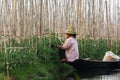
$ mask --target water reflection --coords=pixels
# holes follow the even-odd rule
[[[100,71],[86,72],[88,71],[84,72],[74,72],[69,75],[64,79],[67,80],[120,80],[120,70],[115,70],[113,71]]]

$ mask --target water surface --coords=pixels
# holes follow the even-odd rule
[[[120,70],[116,70],[112,71],[107,71],[109,72],[104,71],[92,72],[87,72],[75,73],[75,72],[70,74],[70,75],[67,76],[65,80],[120,80]]]

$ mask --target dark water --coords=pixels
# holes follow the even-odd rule
[[[86,72],[80,72],[80,73],[78,72],[74,73],[76,72],[72,73],[65,78],[65,80],[120,80],[120,70],[115,70],[113,71],[100,71]]]

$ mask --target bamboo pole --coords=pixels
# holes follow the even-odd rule
[[[118,41],[120,37],[119,34],[120,34],[119,29],[120,29],[119,26],[120,22],[119,24],[120,18],[120,8],[119,4],[120,5],[118,0],[117,7],[117,15],[118,17],[116,22],[118,23],[116,23],[117,27],[116,30],[117,28],[117,35],[116,33],[117,37],[117,39]]]
[[[40,39],[42,36],[42,10],[43,12],[42,7],[43,0],[40,0],[40,6],[41,4],[40,9]]]
[[[13,32],[13,37],[17,36],[16,35],[16,24],[17,20],[16,19],[16,0],[14,0],[14,19]]]
[[[81,12],[82,8],[82,0],[79,0],[78,3],[78,20],[77,18],[78,22],[78,27],[79,25],[78,29],[79,31],[78,30],[79,34],[78,32],[80,38],[82,38],[82,10]]]
[[[25,38],[30,35],[34,35],[39,34],[37,35],[42,36],[42,32],[45,31],[43,30],[49,27],[50,28],[56,33],[59,31],[59,32],[63,33],[66,28],[67,25],[72,23],[77,26],[77,32],[79,32],[78,36],[82,36],[82,38],[87,35],[89,34],[93,36],[94,36],[94,38],[100,37],[109,38],[108,43],[111,44],[110,40],[112,39],[110,38],[117,38],[118,41],[119,37],[119,27],[118,29],[119,21],[119,4],[119,0],[118,1],[104,0],[100,1],[92,0],[94,1],[86,0],[75,0],[77,1],[71,0],[47,0],[37,0],[33,1],[27,0],[15,0],[9,1],[7,0],[2,0],[0,4],[0,24],[7,24],[8,26],[6,31],[10,33],[5,35],[11,35],[10,39],[14,34],[14,37],[18,36],[20,36],[15,34],[20,34],[21,38],[23,37]],[[95,5],[96,2],[96,4],[100,3],[101,2],[100,6]],[[7,9],[6,13],[7,15],[4,14],[5,9]],[[99,7],[99,14],[97,14],[98,12],[98,7]],[[107,21],[107,25],[105,27],[105,25]],[[114,14],[111,13],[113,10]],[[76,1],[78,2],[76,6]],[[104,9],[105,5],[107,7]],[[2,36],[3,35],[2,33],[2,29],[1,32]],[[20,29],[21,30],[16,30],[16,29]],[[112,27],[115,26],[116,28]],[[2,3],[5,2],[6,1],[6,3]],[[117,5],[118,7],[118,8],[116,7]],[[112,33],[109,32],[113,31],[112,32]],[[76,9],[77,6],[77,11]],[[106,9],[106,13],[105,11]],[[96,24],[95,22],[96,20]]]
[[[8,56],[7,51],[6,47],[7,49],[6,42],[6,27],[3,23],[4,29],[4,46],[5,50],[4,48],[5,52],[5,56],[6,66],[6,71],[8,72],[6,72],[8,80],[9,78],[9,67]]]
[[[120,35],[119,37],[120,34],[119,29],[120,31],[119,24],[120,26],[119,20],[120,22],[120,4],[118,0],[117,7],[117,15],[118,17],[116,22],[118,23],[116,23],[117,27],[116,30],[117,28],[116,32],[117,31],[116,35],[117,37],[117,41],[118,41],[119,41]],[[118,48],[120,46],[119,43],[117,42],[116,46]],[[120,51],[116,49],[116,53],[118,53]]]
[[[107,28],[108,40],[107,38],[108,46],[109,50],[111,47],[111,43],[110,36],[109,29],[108,16],[108,8],[107,1],[105,1],[106,5],[106,16]]]
[[[17,10],[19,13],[19,31],[18,35],[20,36],[20,41],[22,41],[24,35],[22,34],[26,34],[24,32],[24,28],[22,27],[26,27],[24,24],[26,17],[25,18],[25,13],[24,2],[25,4],[24,0],[20,0],[19,3],[19,10]],[[26,3],[26,5],[27,5],[27,4]]]
[[[6,30],[8,26],[8,24],[6,18],[7,15],[9,15],[5,12],[7,12],[7,0],[5,0],[4,5],[5,8],[4,13],[4,17],[3,18],[4,22],[6,21],[6,23],[7,24],[3,23],[3,25],[4,29],[3,27],[4,35],[4,46],[5,50],[4,48],[5,52],[5,59],[6,69],[7,79],[9,79],[9,69],[8,58],[7,49],[5,48],[7,48],[6,44],[6,40],[7,36],[6,38],[7,31]]]
[[[94,5],[95,1],[96,0],[93,0],[93,8],[92,12],[93,16],[93,20],[92,24],[93,22],[92,26],[93,24],[92,30],[93,28],[93,34],[92,35],[94,40],[96,40],[96,22],[95,18],[96,20],[95,13],[95,3]]]
[[[99,12],[98,23],[99,31],[98,35],[99,33],[99,38],[102,38],[102,30],[104,26],[103,23],[103,8],[102,7],[103,3],[102,5],[103,1],[99,0]]]

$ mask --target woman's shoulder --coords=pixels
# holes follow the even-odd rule
[[[67,41],[73,41],[77,40],[73,37],[69,37],[69,38],[65,40]]]
[[[70,37],[65,40],[72,40],[74,38]]]

